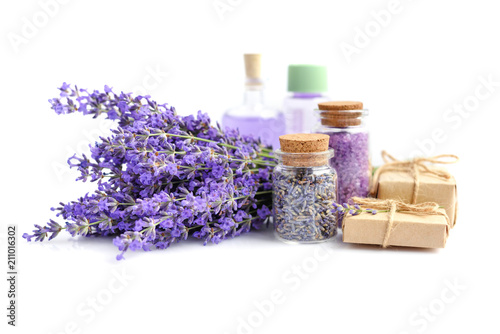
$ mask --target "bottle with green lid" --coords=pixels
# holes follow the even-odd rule
[[[283,112],[285,120],[285,129],[286,133],[309,133],[313,131],[317,122],[317,118],[314,112],[318,103],[324,102],[330,100],[326,93],[328,89],[327,84],[327,71],[326,66],[300,64],[302,65],[289,65],[288,70],[288,90],[289,94],[285,99],[283,107]]]

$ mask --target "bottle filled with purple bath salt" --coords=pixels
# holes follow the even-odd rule
[[[338,171],[338,197],[339,203],[351,203],[350,199],[355,196],[362,197],[366,197],[369,191],[371,176],[371,166],[369,144],[369,133],[367,128],[366,119],[368,115],[368,110],[363,109],[363,102],[345,101],[319,102],[317,113],[319,114],[320,122],[316,132],[326,134],[330,136],[329,143],[329,147],[335,150],[335,155],[331,160],[332,166]]]
[[[328,88],[327,83],[327,71],[326,66],[314,65],[289,65],[288,70],[288,89],[289,95],[285,98],[283,106],[283,114],[285,118],[286,129],[286,133],[311,133],[317,125],[317,119],[314,110],[320,102],[324,102],[330,100],[325,94]]]
[[[245,86],[244,101],[243,105],[230,109],[223,114],[222,121],[223,128],[230,127],[228,128],[238,129],[242,136],[252,136],[255,138],[260,138],[264,145],[279,148],[279,136],[285,134],[285,127],[283,114],[281,111],[269,107],[264,104],[264,88],[263,81],[261,77],[261,54],[244,54],[246,77]]]

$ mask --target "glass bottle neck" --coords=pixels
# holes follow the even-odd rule
[[[248,86],[245,88],[244,99],[244,104],[249,106],[262,105],[263,103],[263,87],[261,86]]]

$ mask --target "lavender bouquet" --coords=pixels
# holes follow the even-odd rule
[[[103,114],[109,119],[117,120],[119,125],[110,138],[103,138],[91,147],[91,157],[73,155],[68,161],[70,167],[77,168],[80,174],[77,180],[97,182],[97,190],[76,200],[51,209],[68,222],[63,226],[52,220],[45,226],[35,225],[34,233],[22,235],[30,242],[33,237],[36,241],[51,240],[65,229],[73,236],[115,236],[113,242],[121,252],[117,257],[119,261],[127,250],[150,250],[154,248],[165,249],[175,242],[186,239],[190,236],[216,244],[225,239],[236,236],[267,223],[270,215],[271,193],[270,173],[276,162],[270,154],[270,149],[263,146],[258,139],[242,136],[234,129],[221,130],[219,126],[213,127],[207,114],[199,112],[197,116],[178,116],[173,107],[155,102],[148,96],[134,96],[124,93],[116,94],[106,85],[103,92],[96,91],[90,92],[64,83],[60,89],[60,97],[48,100],[56,114],[79,112],[97,117]]]

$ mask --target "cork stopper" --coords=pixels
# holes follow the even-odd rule
[[[361,117],[363,114],[363,103],[355,101],[332,101],[328,102],[324,102],[317,104],[320,111],[321,124],[323,125],[343,128],[353,126],[360,126],[362,121]]]
[[[282,152],[293,153],[303,153],[320,152],[328,150],[329,136],[324,134],[287,134],[279,137]]]
[[[331,156],[331,152],[329,152],[329,136],[324,134],[287,134],[279,137],[282,155],[281,156],[284,165],[299,167],[308,167],[319,166],[327,164],[328,160]]]
[[[261,85],[261,54],[244,54],[245,70],[246,75],[247,79],[247,85]]]
[[[335,111],[342,110],[362,110],[363,108],[363,104],[362,102],[352,101],[330,101],[328,102],[323,102],[318,104],[318,108],[321,110],[337,110]]]

